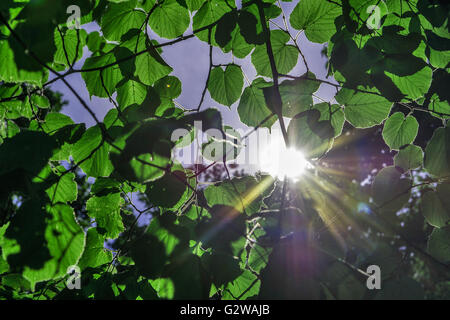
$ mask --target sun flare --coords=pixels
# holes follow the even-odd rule
[[[311,163],[307,160],[302,152],[294,148],[287,148],[282,138],[280,137],[271,140],[265,147],[263,147],[259,156],[259,169],[263,172],[267,173],[274,177],[281,178],[287,177],[293,180],[298,180],[305,170],[312,167]]]

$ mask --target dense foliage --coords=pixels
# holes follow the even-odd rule
[[[431,0],[300,0],[288,16],[283,9],[291,0],[81,0],[76,3],[81,9],[81,25],[95,21],[102,32],[67,27],[67,10],[73,1],[1,0],[0,13],[0,297],[10,299],[182,299],[254,299],[259,298],[334,299],[450,298],[450,138],[449,73],[450,42],[447,5]],[[224,128],[219,110],[202,108],[206,93],[220,105],[236,105],[241,122],[251,128],[270,127],[279,120],[285,143],[303,151],[314,166],[297,181],[230,170],[226,156],[211,165],[184,166],[171,157],[172,150],[185,140],[171,141],[172,131],[183,128],[195,135],[194,121],[202,121],[203,130]],[[184,86],[163,58],[163,50],[177,50],[177,44],[195,36],[209,46],[209,73],[198,105],[187,109],[175,101]],[[88,128],[61,112],[61,97],[46,88],[60,81],[97,124]],[[329,78],[320,79],[310,71],[299,40],[302,33],[313,43],[323,44]],[[90,95],[110,100],[112,108],[101,122],[93,105],[83,99],[70,83],[74,74],[80,74]],[[382,290],[368,290],[366,267],[375,264],[382,268]],[[67,269],[75,264],[81,271],[81,290],[66,288]],[[380,6],[380,27],[369,28],[370,5]],[[250,82],[239,63],[250,60],[258,76]],[[335,98],[322,100],[316,93],[322,85],[334,88]],[[213,62],[219,53],[228,53],[229,63],[217,65]],[[74,66],[88,49],[90,53],[80,69]],[[298,63],[306,68],[304,75],[291,72]],[[235,155],[240,147],[233,143],[226,153]],[[207,143],[225,144],[216,137]],[[242,136],[236,142],[244,144],[248,136]],[[157,42],[151,34],[167,40]],[[137,223],[144,216],[150,223]]]

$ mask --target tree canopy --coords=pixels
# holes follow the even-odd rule
[[[0,11],[0,298],[7,299],[392,299],[450,298],[450,145],[449,66],[450,59],[449,8],[443,1],[415,0],[77,0],[80,16],[71,26],[68,22],[72,0],[1,0]],[[228,161],[235,159],[257,128],[271,128],[278,120],[285,145],[302,151],[312,167],[297,180],[243,171]],[[195,37],[208,47],[207,78],[196,106],[182,106],[177,100],[185,86],[164,58],[166,52]],[[204,132],[214,128],[224,136],[211,138],[198,147],[207,163],[186,165],[173,158],[173,150],[191,143],[191,139],[172,140],[173,132],[183,129],[189,138],[201,134],[194,124],[200,121]],[[59,82],[96,124],[88,127],[71,119],[61,95],[49,89]],[[243,136],[227,127],[218,109],[204,106],[207,94],[217,103],[236,111],[241,122],[251,130]],[[314,74],[304,53],[307,41],[322,46],[327,78]],[[71,83],[78,74],[90,97],[104,98],[112,107],[102,120],[94,107]],[[378,265],[382,274],[380,291],[366,288],[367,266]],[[75,265],[80,270],[81,289],[67,288],[68,270]],[[225,152],[208,156],[205,152],[212,146],[224,146]],[[332,88],[333,96],[325,99],[317,93],[323,87]],[[257,72],[253,80],[246,75],[247,67]],[[300,64],[304,74],[295,73]]]

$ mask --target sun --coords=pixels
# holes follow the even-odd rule
[[[267,173],[274,177],[282,179],[286,177],[294,181],[298,180],[305,170],[312,167],[311,163],[307,160],[302,152],[292,147],[287,148],[281,136],[275,136],[262,148],[259,157],[259,168],[262,172]]]

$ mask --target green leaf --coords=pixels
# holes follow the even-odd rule
[[[236,65],[227,65],[224,71],[221,67],[216,67],[211,71],[210,78],[208,84],[208,89],[210,93],[212,98],[219,103],[224,104],[222,105],[230,106],[239,99],[241,95],[243,84],[243,75],[240,67]]]
[[[162,78],[172,72],[172,68],[165,63],[155,52],[150,52],[146,54],[136,57],[136,73],[139,78],[144,84],[148,85],[152,85],[156,81]]]
[[[38,174],[45,165],[57,147],[55,139],[47,134],[40,132],[22,131],[13,137],[5,140],[0,146],[0,175],[19,169],[23,169],[24,171],[32,176]]]
[[[48,109],[50,106],[50,102],[46,96],[34,94],[34,95],[31,96],[31,101],[34,108]]]
[[[382,168],[375,178],[372,187],[372,192],[373,200],[381,212],[392,215],[402,208],[409,198],[412,184],[410,179],[401,177],[401,173],[393,166]]]
[[[0,274],[1,274],[5,273],[9,271],[9,267],[8,263],[4,260],[2,256],[0,256]],[[6,227],[9,226],[5,224],[4,226]],[[1,235],[1,231],[0,233]]]
[[[230,11],[230,9],[227,5],[225,1],[221,0],[206,0],[201,7],[196,13],[193,18],[193,31],[207,26],[217,21],[226,13]],[[196,33],[196,35],[199,39],[203,41],[208,42],[208,29],[200,32]],[[215,27],[211,33],[211,40],[215,39],[214,34]]]
[[[156,279],[161,278],[161,272],[167,260],[166,251],[164,246],[158,239],[158,238],[151,234],[146,233],[130,247],[130,254],[135,263],[139,273],[145,277],[151,279]],[[159,288],[152,283],[152,286],[157,290],[159,295]]]
[[[394,20],[396,25],[401,23],[403,19],[399,20],[393,12],[397,13],[403,18],[402,13],[406,12],[402,9],[402,5],[394,1],[388,4],[389,6],[395,5],[399,7],[397,11],[389,12],[386,3],[390,1],[366,0],[350,0],[348,1],[340,1],[343,5],[342,11],[344,15],[347,28],[352,32],[356,31],[361,34],[365,34],[370,31],[367,26],[367,24],[372,24],[372,28],[378,31],[378,13],[380,20],[389,13],[392,13]],[[375,5],[378,7],[377,12],[369,10],[371,5]],[[380,26],[387,25],[382,20],[379,22]],[[387,19],[389,19],[388,15]]]
[[[241,135],[235,130],[229,126],[225,126],[224,129],[225,136],[215,137],[216,136],[208,137],[208,142],[202,144],[202,156],[206,159],[213,161],[222,162],[225,158],[225,161],[230,161],[234,159],[238,156],[240,152],[242,147],[241,142]]]
[[[51,187],[46,190],[48,196],[52,204],[59,203],[57,202],[62,202],[62,203],[75,201],[77,198],[77,185],[74,180],[75,176],[73,173],[67,173],[57,179],[57,180]]]
[[[324,113],[316,109],[312,109],[303,112],[294,117],[290,122],[287,131],[290,143],[303,153],[308,158],[317,158],[322,156],[331,148],[334,135],[334,129],[330,120],[320,120],[324,117],[328,110],[323,110]]]
[[[397,75],[386,71],[386,75],[390,77],[397,88],[409,98],[414,100],[424,96],[428,91],[430,87],[432,79],[432,69],[427,66],[411,75]],[[412,68],[410,64],[404,65],[408,68]],[[396,60],[394,63],[398,63]]]
[[[130,165],[135,176],[138,181],[143,183],[156,180],[164,176],[164,171],[160,169],[147,164],[149,163],[163,167],[169,163],[167,156],[157,154],[153,156],[149,154],[143,154],[133,158],[130,162]]]
[[[393,104],[381,96],[374,94],[353,91],[353,90],[342,89],[335,97],[337,101],[345,107],[344,111],[346,120],[352,124],[355,128],[365,128],[372,127],[379,124],[388,117],[390,111]]]
[[[433,112],[431,112],[432,115],[436,117],[446,119],[450,118],[450,106],[448,102],[449,101],[441,101],[437,95],[438,94],[434,94],[430,99],[430,104],[429,102],[428,109]]]
[[[299,51],[292,45],[288,45],[287,43],[290,39],[289,35],[280,30],[272,30],[270,36],[275,63],[278,73],[287,74],[297,65]],[[257,46],[251,56],[251,60],[258,74],[267,77],[272,77],[272,71],[265,43],[264,45]]]
[[[447,67],[450,60],[450,51],[439,51],[432,49],[434,48],[429,47],[429,56],[430,64],[435,67],[444,69]]]
[[[171,76],[167,76],[163,78],[162,78],[155,83],[154,87],[158,93],[161,99],[174,99],[178,97],[181,93],[182,91],[182,86],[181,82],[177,77]]]
[[[73,120],[68,116],[61,113],[52,112],[48,112],[45,118],[45,122],[43,125],[44,130],[50,135],[54,134],[60,129],[70,125],[74,124]]]
[[[181,121],[167,119],[153,119],[135,127],[132,131],[121,137],[117,144],[122,145],[123,151],[119,153],[115,151],[111,154],[111,158],[117,171],[126,179],[142,182],[146,182],[154,180],[163,176],[166,169],[170,163],[171,155],[171,150],[174,144],[171,140],[173,131],[180,128],[185,128]]]
[[[7,138],[11,138],[15,135],[20,132],[20,128],[14,122],[10,120],[8,120],[0,124],[0,144],[3,143],[3,139]]]
[[[149,281],[157,293],[158,297],[162,299],[174,299],[175,289],[173,281],[169,278],[165,277],[164,278],[160,277],[155,277],[155,280],[151,280]]]
[[[239,30],[246,43],[254,45],[257,44],[264,44],[264,34],[262,26],[260,22],[260,18],[258,6],[256,3],[254,3],[242,9],[239,13],[238,20]]]
[[[334,131],[334,137],[338,137],[342,132],[344,126],[345,120],[344,111],[339,105],[335,104],[324,103],[314,104],[313,108],[320,111],[321,115],[319,119],[320,121],[325,120],[330,120]]]
[[[128,33],[124,38],[120,48],[115,51],[118,56],[117,59],[123,59],[132,56],[134,52],[138,52],[147,51],[144,53],[139,55],[133,59],[126,62],[122,65],[121,70],[122,74],[128,74],[137,76],[142,83],[149,86],[154,84],[158,80],[166,76],[172,72],[172,68],[161,58],[161,49],[156,49],[152,47],[158,44],[155,40],[149,41],[145,33],[138,30],[134,30]]]
[[[99,52],[104,46],[106,42],[100,35],[99,32],[95,31],[90,33],[89,33],[86,38],[86,44],[89,50],[93,53]]]
[[[122,219],[120,213],[120,207],[122,200],[120,193],[111,193],[101,196],[95,196],[89,199],[86,203],[86,208],[90,217],[95,218],[97,225],[98,231],[106,236],[106,238],[113,239],[117,238],[124,229]]]
[[[14,218],[0,241],[3,256],[13,268],[23,268],[23,276],[30,282],[33,289],[35,283],[52,279],[57,279],[65,275],[69,266],[76,265],[84,249],[85,243],[85,236],[81,228],[75,220],[73,210],[70,206],[59,204],[52,206],[43,206],[38,202],[33,200],[23,204],[20,210]]]
[[[21,291],[30,291],[31,287],[30,282],[26,279],[20,274],[9,274],[2,276],[2,285],[13,288],[14,289],[20,292]]]
[[[259,245],[255,244],[255,245],[250,252],[248,259],[248,265],[254,270],[258,272],[259,272],[266,267],[268,260],[268,258],[272,250],[272,248],[268,247],[262,247]]]
[[[435,176],[442,177],[450,175],[450,126],[443,128],[438,128],[435,130],[431,139],[428,143],[426,147],[425,152],[424,165],[426,170],[431,174]]]
[[[171,264],[166,268],[169,270],[167,274],[174,283],[175,289],[173,299],[208,299],[209,282],[205,274],[206,272],[202,266],[200,258],[197,256],[190,254]]]
[[[143,9],[147,12],[148,12],[155,6],[156,2],[156,0],[138,0],[137,5],[139,7]],[[113,0],[115,2],[121,2],[128,1],[130,0]]]
[[[309,72],[294,80],[285,80],[280,84],[279,89],[283,104],[283,116],[291,118],[300,113],[307,110],[311,107],[313,103],[312,94],[318,90],[320,85],[320,81],[309,80],[308,78],[312,79],[316,79],[315,75]]]
[[[147,89],[145,85],[138,81],[133,80],[129,80],[125,81],[122,85],[117,88],[117,102],[119,105],[121,111],[125,110],[128,106],[135,104],[139,105],[143,103],[145,98],[147,94]]]
[[[110,175],[113,169],[112,165],[108,157],[110,146],[103,140],[101,130],[97,125],[88,129],[83,135],[79,141],[74,144],[72,154],[73,158],[76,163],[80,163],[80,167],[88,176],[97,177]]]
[[[82,72],[82,76],[90,95],[91,96],[108,97],[108,94],[112,95],[116,91],[115,87],[122,78],[122,76],[119,65],[117,64],[102,70],[88,71]],[[99,56],[94,56],[87,58],[82,68],[84,70],[94,68],[103,68],[103,66],[116,62],[116,58],[112,52]]]
[[[330,283],[329,287],[332,288],[334,294],[331,299],[338,299],[345,300],[356,299],[360,299],[367,290],[366,284],[358,277],[357,277],[353,271],[341,263],[337,262],[333,262],[327,270],[325,277]]]
[[[85,46],[86,40],[87,35],[84,29],[79,30],[71,29],[66,29],[59,32],[57,28],[55,28],[54,40],[56,47],[56,51],[54,55],[54,62],[61,64],[67,67],[68,66],[82,58],[83,54],[83,47]]]
[[[119,116],[119,112],[117,108],[113,108],[108,111],[103,120],[103,123],[106,129],[111,129],[112,131],[117,130],[118,127],[123,127],[124,125],[122,121]]]
[[[188,10],[184,7],[176,0],[167,0],[155,8],[149,20],[149,24],[153,31],[161,37],[171,39],[176,37],[181,36],[188,27],[190,23],[190,18]]]
[[[191,125],[194,125],[195,121],[202,121],[202,130],[205,132],[210,129],[222,130],[222,118],[221,114],[217,109],[213,108],[208,108],[206,110],[192,114],[190,114],[184,117],[185,122]]]
[[[0,113],[2,118],[6,117],[10,119],[16,119],[22,117],[31,118],[33,114],[29,99],[21,100],[17,99],[0,103]],[[24,93],[20,85],[14,84],[10,84],[4,83],[0,88],[0,98],[9,98]]]
[[[205,0],[185,0],[188,8],[191,12],[194,11],[198,10],[202,5],[204,1]]]
[[[264,93],[262,89],[266,87],[270,87],[272,84],[265,81],[261,78],[257,78],[252,82],[251,86],[245,88],[243,92],[237,109],[241,122],[249,126],[255,127],[261,124],[262,121],[267,119],[267,121],[262,124],[262,127],[270,128],[276,120],[276,116],[272,116],[269,120],[268,117],[272,115],[272,113],[268,107],[265,100]]]
[[[435,228],[431,234],[428,240],[427,249],[430,254],[440,261],[449,265],[450,261],[450,227],[445,228]]]
[[[86,247],[80,260],[78,263],[78,265],[82,271],[87,268],[95,268],[110,262],[112,259],[112,253],[108,250],[104,248],[105,237],[103,235],[99,234],[96,228],[89,228],[87,232],[86,239]]]
[[[298,30],[305,30],[306,37],[312,42],[322,43],[328,41],[332,35],[336,32],[335,22],[334,21],[342,12],[341,6],[336,3],[326,1],[308,0],[302,0],[297,5],[292,12],[290,16],[290,22],[292,27]]]
[[[237,27],[238,14],[235,10],[231,12],[229,12],[222,16],[217,25],[215,35],[215,40],[218,45],[223,48],[231,41],[232,37],[232,31]]]
[[[151,235],[156,237],[165,248],[165,253],[168,257],[173,253],[176,247],[180,244],[180,240],[173,232],[174,230],[172,225],[174,216],[171,212],[166,214],[171,216],[157,217],[153,218],[146,232]]]
[[[189,248],[189,239],[190,233],[188,229],[178,224],[178,217],[174,212],[166,211],[163,215],[153,218],[146,232],[146,233],[155,237],[163,246],[166,255],[175,263],[179,261],[179,254],[184,254]]]
[[[389,48],[384,47],[374,54],[369,53],[370,48],[372,48],[371,43],[367,43],[363,50],[365,51],[364,63],[370,62],[374,63],[371,67],[371,73],[370,78],[379,90],[391,101],[399,101],[405,98],[416,99],[424,96],[430,86],[432,78],[432,72],[431,68],[427,67],[423,59],[410,54],[410,52],[400,53],[388,53]],[[393,39],[392,43],[396,43],[395,48],[399,48],[401,44],[399,39]]]
[[[120,189],[120,183],[114,179],[110,178],[98,177],[92,185],[90,190],[92,194],[97,195],[101,193],[101,192],[105,192],[108,191],[108,193],[118,192]],[[131,191],[124,188],[123,189],[124,192],[128,192]]]
[[[246,42],[240,31],[240,27],[236,26],[234,30],[231,33],[231,41],[223,48],[222,48],[224,52],[229,52],[231,51],[233,55],[237,58],[242,59],[244,58],[253,50],[254,46]]]
[[[384,140],[388,146],[392,149],[397,150],[404,146],[412,143],[416,137],[419,129],[419,125],[415,117],[409,115],[406,118],[402,112],[396,112],[387,119],[384,125],[382,135]]]
[[[246,229],[245,216],[236,211],[235,208],[222,205],[215,205],[210,210],[211,218],[204,217],[195,227],[195,232],[197,241],[201,241],[203,248],[212,248],[212,253],[219,252],[223,254],[227,260],[238,267],[239,267],[239,261],[232,258],[234,256],[232,246],[233,242],[240,242],[245,241],[243,237]],[[211,230],[216,231],[211,235]],[[206,255],[202,253],[202,259]]]
[[[403,169],[406,170],[416,169],[423,164],[423,160],[424,154],[421,147],[413,145],[409,145],[404,148],[400,149],[398,153],[394,157],[394,165]]]
[[[33,71],[43,70],[42,64],[51,64],[56,48],[54,42],[54,25],[50,20],[32,21],[32,19],[27,19],[15,24],[14,31],[15,36],[9,36],[9,43],[14,54],[14,60],[16,63],[18,68]],[[25,42],[26,48],[38,57],[39,61],[33,58],[30,59],[30,55],[25,51],[23,45]],[[22,15],[22,19],[25,18],[26,14]],[[31,10],[27,11],[29,15]],[[51,19],[55,17],[47,17]],[[34,9],[39,10],[39,8]]]
[[[268,196],[272,189],[273,179],[269,176],[263,176],[260,181],[251,176],[246,176],[241,178],[234,178],[231,180],[227,180],[208,187],[204,190],[204,194],[209,206],[220,205],[226,205],[234,208],[238,211],[250,214],[257,212],[261,207],[263,198]]]
[[[217,286],[221,286],[236,280],[243,273],[239,266],[238,260],[230,255],[223,253],[214,253],[212,254],[205,254],[201,257],[202,261],[206,268],[210,273],[212,278],[212,282]]]
[[[439,184],[436,189],[436,192],[427,192],[423,195],[421,207],[425,218],[429,224],[435,227],[440,228],[450,224],[450,200],[448,196],[450,193],[450,184]]]
[[[48,71],[44,69],[40,70],[32,71],[21,68],[17,66],[14,56],[14,53],[11,49],[10,45],[7,40],[0,40],[0,64],[2,67],[0,70],[0,80],[7,82],[28,82],[33,83],[40,86],[47,81],[48,75]]]
[[[135,0],[114,4],[116,3],[110,4],[108,8],[102,17],[101,22],[101,26],[103,34],[107,40],[117,41],[121,40],[121,37],[131,29],[139,29],[143,24],[146,18],[146,13],[141,10],[135,9],[136,5],[136,0]]]
[[[156,206],[160,206],[166,208],[173,208],[180,200],[186,191],[188,182],[187,177],[185,173],[181,171],[173,171],[169,174],[170,173],[165,174],[162,178],[155,181],[147,184],[146,195],[150,202],[151,203]]]
[[[240,300],[245,300],[248,298],[255,296],[259,293],[260,285],[260,281],[258,281],[256,275],[245,269],[241,275],[230,282],[226,285],[222,299],[227,300],[234,300],[240,296]]]

